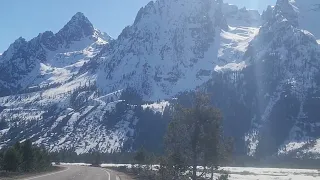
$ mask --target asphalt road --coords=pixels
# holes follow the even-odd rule
[[[66,168],[64,170],[52,173],[37,176],[33,177],[29,177],[20,180],[120,180],[120,178],[115,174],[110,171],[100,168],[81,166],[65,166]]]

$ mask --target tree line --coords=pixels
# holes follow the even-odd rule
[[[38,146],[33,146],[31,140],[26,140],[22,143],[18,142],[12,146],[7,148],[4,150],[0,151],[0,170],[10,172],[35,172],[44,171],[50,168],[51,168],[51,162],[49,154],[44,148],[36,147]]]

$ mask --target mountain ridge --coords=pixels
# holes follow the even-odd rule
[[[58,54],[62,54],[68,52],[81,52],[92,44],[91,51],[95,48],[101,49],[103,44],[105,44],[112,39],[107,35],[94,28],[88,19],[81,13],[76,13],[71,19],[60,31],[55,34],[51,31],[47,31],[28,41],[21,37],[14,42],[0,57],[1,81],[5,88],[1,90],[6,94],[15,93],[27,88],[30,84],[38,78],[36,77],[32,77],[32,73],[35,76],[42,75],[41,64],[55,64],[51,60]],[[88,56],[92,57],[93,56],[88,53]],[[68,61],[63,64],[68,65]],[[86,51],[81,53],[85,55]],[[82,40],[84,44],[80,44]],[[102,38],[108,38],[105,40]]]

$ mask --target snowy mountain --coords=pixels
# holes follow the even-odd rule
[[[106,93],[127,87],[132,87],[144,94],[146,99],[153,100],[168,98],[182,91],[193,89],[210,79],[214,66],[232,62],[238,61],[243,54],[248,43],[255,35],[259,29],[255,26],[260,22],[260,15],[246,10],[245,9],[228,12],[228,17],[232,21],[232,25],[240,25],[236,27],[229,26],[223,14],[223,10],[228,6],[217,1],[207,0],[201,1],[191,0],[176,1],[160,0],[155,2],[151,2],[144,8],[140,10],[133,25],[125,28],[117,40],[109,44],[102,52],[93,63],[101,64],[97,70],[97,86]],[[254,26],[250,26],[251,23],[247,21],[246,17],[250,17],[254,14],[253,21]]]
[[[46,32],[29,41],[20,38],[14,42],[0,58],[0,147],[31,137],[34,143],[43,145],[52,151],[64,149],[74,149],[78,154],[96,150],[107,152],[134,150],[142,146],[156,150],[161,149],[161,141],[166,125],[169,121],[168,115],[173,97],[178,97],[178,101],[189,96],[178,93],[201,88],[211,93],[214,104],[223,111],[225,133],[236,138],[236,153],[260,156],[283,155],[319,157],[320,152],[319,145],[320,140],[318,114],[316,107],[319,103],[319,70],[320,48],[318,42],[318,27],[308,20],[318,16],[316,8],[310,11],[310,7],[317,7],[316,0],[305,3],[301,1],[279,0],[274,7],[270,7],[261,15],[256,11],[225,4],[219,0],[159,0],[151,2],[139,11],[133,24],[125,28],[118,38],[113,40],[107,35],[94,28],[88,19],[81,13],[77,13],[58,33]]]
[[[215,68],[218,73],[206,88],[218,94],[215,98],[216,104],[222,108],[226,115],[225,126],[226,132],[237,138],[236,139],[239,152],[265,157],[275,154],[283,155],[320,157],[317,143],[319,136],[317,130],[319,126],[317,118],[319,114],[314,110],[318,103],[319,77],[319,67],[320,52],[316,37],[309,32],[301,28],[299,21],[301,14],[299,14],[299,6],[295,6],[294,2],[286,0],[279,0],[275,7],[269,7],[262,16],[264,23],[260,29],[258,34],[250,43],[241,63],[231,63],[224,66]],[[240,143],[244,136],[244,144]]]
[[[69,109],[71,96],[76,90],[93,87],[95,83],[92,81],[93,77],[75,78],[82,66],[90,61],[90,59],[97,55],[108,42],[113,40],[106,34],[101,32],[93,27],[89,20],[82,13],[78,13],[56,34],[48,31],[40,34],[35,38],[29,41],[20,38],[13,43],[9,48],[1,57],[0,64],[1,70],[1,95],[13,94],[0,98],[1,104],[0,112],[1,122],[5,122],[1,128],[1,146],[5,145],[8,139],[14,141],[29,137],[34,137],[36,143],[44,141],[43,134],[50,137],[49,129],[45,130],[42,127],[50,125],[50,130],[55,131],[55,127],[62,121],[71,120],[68,124],[72,124],[73,119],[80,118],[77,113]],[[53,118],[45,115],[52,113],[56,113]],[[64,143],[59,137],[55,137],[59,142]],[[72,113],[76,113],[72,117],[66,116]],[[34,132],[36,127],[39,132]],[[52,147],[58,144],[52,143]],[[62,119],[65,117],[69,117],[69,119]],[[87,107],[90,110],[93,106]],[[61,112],[62,116],[58,116]],[[63,128],[61,124],[60,128]]]
[[[97,60],[100,65],[97,71],[97,84],[100,89],[107,93],[127,87],[133,87],[144,94],[145,98],[155,100],[169,97],[185,89],[193,88],[209,79],[214,64],[218,62],[216,57],[218,52],[220,34],[223,29],[227,30],[227,25],[221,11],[220,4],[216,1],[206,0],[201,2],[194,0],[186,0],[176,1],[160,0],[155,2],[151,2],[139,11],[136,19],[133,25],[124,29],[118,39],[107,46],[100,55]],[[194,85],[194,87],[187,86],[191,81]]]
[[[1,95],[12,94],[28,91],[32,91],[32,89],[47,86],[52,86],[64,83],[72,77],[72,75],[77,74],[80,67],[99,52],[104,44],[105,44],[112,39],[107,35],[94,28],[87,18],[81,13],[77,13],[58,33],[54,34],[53,32],[47,31],[28,41],[22,38],[17,39],[0,57],[0,83]]]

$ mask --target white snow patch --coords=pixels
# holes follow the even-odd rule
[[[148,104],[142,105],[142,107],[144,110],[148,108],[153,111],[156,112],[161,113],[163,115],[165,108],[171,104],[167,101],[162,101],[158,103],[156,102],[152,104]]]
[[[10,129],[11,128],[7,128],[7,129],[0,130],[0,137],[4,134],[8,132]]]
[[[259,31],[259,27],[246,27],[241,26],[237,27],[229,27],[229,31],[222,31],[221,34],[221,39],[220,46],[218,52],[218,57],[220,60],[217,65],[224,65],[229,62],[232,62],[237,63],[242,60],[242,58],[247,49],[248,46],[252,39],[257,35]]]
[[[314,146],[304,152],[308,153],[311,153],[320,154],[320,139],[317,139],[315,142]]]
[[[91,164],[85,163],[66,163],[62,162],[61,164],[60,162],[60,165],[67,166],[91,166]]]
[[[243,61],[244,62],[236,63],[230,63],[223,66],[218,66],[218,65],[213,69],[217,72],[235,71],[240,71],[246,67],[247,66],[245,62]]]
[[[279,155],[282,154],[288,154],[286,153],[291,152],[298,149],[303,147],[303,146],[307,144],[307,141],[301,141],[299,142],[289,142],[289,143],[284,145],[283,147],[279,149],[278,153]]]

